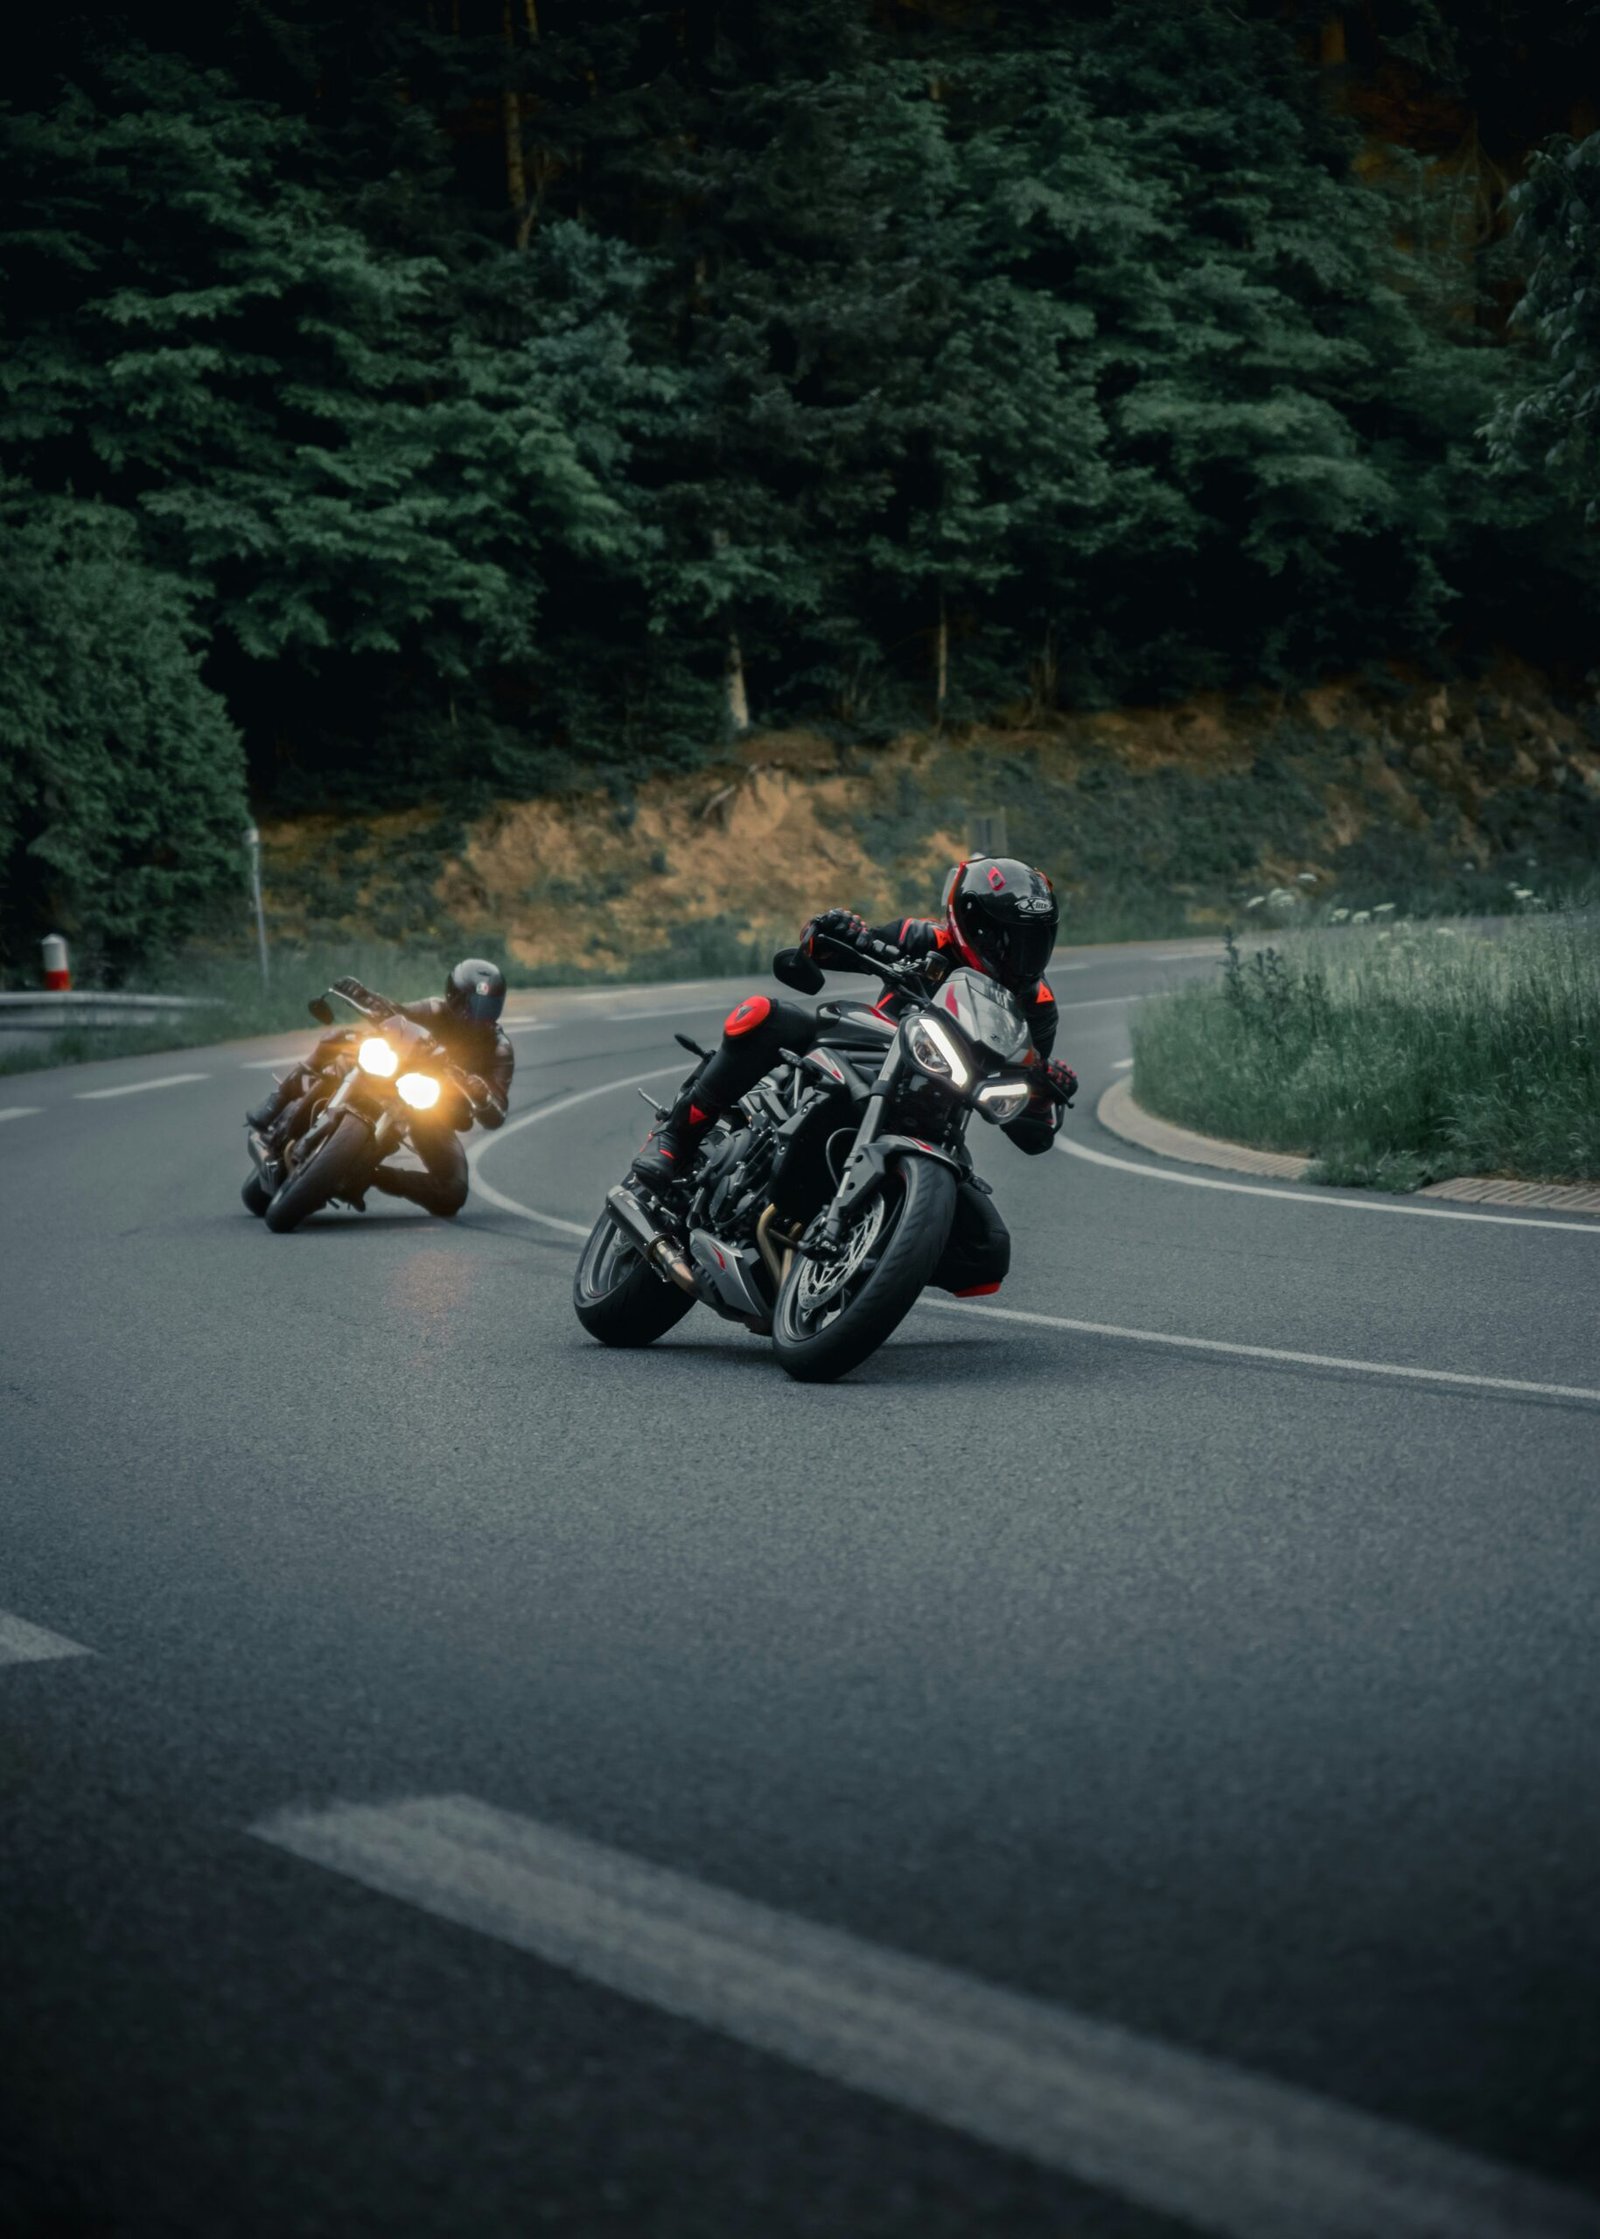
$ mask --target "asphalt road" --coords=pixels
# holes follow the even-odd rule
[[[714,1031],[733,987],[517,997],[515,1126],[482,1142],[479,1189],[453,1226],[387,1202],[274,1239],[240,1209],[241,1111],[285,1040],[17,1077],[0,1096],[0,2232],[199,2234],[1063,2235],[1124,2239],[1200,2229],[1243,2239],[1600,2231],[1600,1221],[1391,1209],[1298,1187],[1192,1185],[1097,1130],[1093,1102],[1128,1050],[1128,1001],[1186,966],[1148,949],[1065,957],[1062,1046],[1085,1081],[1067,1155],[987,1160],[1017,1248],[1000,1306],[921,1307],[874,1363],[837,1388],[791,1385],[761,1343],[698,1311],[650,1354],[610,1355],[583,1337],[568,1302],[575,1245],[645,1121],[628,1079],[677,1064],[669,1030]]]

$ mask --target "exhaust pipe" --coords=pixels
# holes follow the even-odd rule
[[[642,1206],[629,1190],[619,1184],[608,1191],[605,1202],[610,1217],[652,1267],[696,1300],[702,1296],[694,1270],[668,1235],[656,1228]]]

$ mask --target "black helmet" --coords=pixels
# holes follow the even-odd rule
[[[1029,991],[1039,982],[1054,948],[1060,913],[1049,878],[1015,858],[978,856],[955,867],[945,891],[947,926],[955,949],[965,963],[991,977],[1016,994]]]
[[[503,973],[492,963],[482,959],[468,958],[458,963],[448,975],[445,991],[446,1004],[452,1013],[464,1021],[490,1025],[499,1018],[505,1001],[506,985]]]

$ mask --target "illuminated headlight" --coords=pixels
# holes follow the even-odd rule
[[[998,1124],[1007,1124],[1020,1116],[1030,1101],[1031,1090],[1027,1083],[1015,1081],[997,1081],[987,1084],[977,1092],[976,1103],[985,1117]]]
[[[441,1093],[440,1084],[435,1078],[422,1073],[411,1072],[400,1076],[396,1085],[399,1096],[412,1108],[419,1111],[430,1110],[438,1101]]]
[[[361,1069],[375,1076],[386,1079],[393,1077],[398,1068],[399,1058],[392,1046],[382,1036],[371,1036],[362,1041],[358,1053],[358,1061]]]
[[[960,1043],[939,1018],[925,1012],[914,1015],[906,1027],[906,1045],[914,1061],[926,1073],[937,1079],[949,1081],[956,1088],[965,1090],[972,1076],[971,1068]]]

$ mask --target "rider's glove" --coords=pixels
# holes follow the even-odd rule
[[[475,1109],[481,1107],[489,1100],[490,1092],[487,1082],[481,1077],[474,1074],[466,1076],[463,1085],[469,1101]]]
[[[1070,1106],[1079,1086],[1078,1078],[1074,1070],[1064,1062],[1054,1059],[1045,1061],[1042,1070],[1061,1104]]]
[[[856,913],[842,909],[829,909],[810,920],[802,932],[799,945],[805,955],[813,956],[816,938],[824,936],[848,946],[854,946],[864,939],[868,931],[867,922]]]

